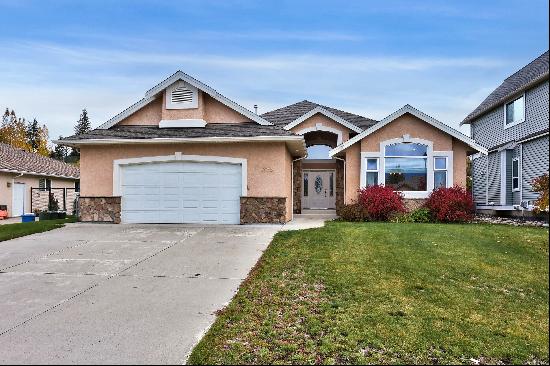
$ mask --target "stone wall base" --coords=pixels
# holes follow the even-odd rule
[[[240,220],[241,224],[264,223],[284,223],[288,221],[286,215],[286,209],[287,199],[284,197],[241,197],[240,202]]]
[[[121,220],[121,197],[79,197],[79,220],[83,222],[92,222],[113,223],[118,224]]]
[[[405,207],[408,211],[413,211],[421,207],[426,203],[427,199],[404,199],[404,203]]]

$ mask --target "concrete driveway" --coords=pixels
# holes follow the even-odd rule
[[[187,354],[214,319],[214,312],[222,308],[232,297],[241,283],[281,226],[200,226],[174,225],[101,225],[71,224],[64,228],[0,243],[0,364],[17,363],[111,363],[183,363]]]

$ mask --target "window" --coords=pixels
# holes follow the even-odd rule
[[[512,161],[512,190],[514,191],[518,191],[520,190],[519,183],[519,159],[515,157]]]
[[[378,185],[379,158],[367,158],[366,161],[366,186],[371,186]]]
[[[505,127],[509,127],[520,123],[524,121],[525,117],[525,113],[524,96],[521,96],[515,100],[506,104],[505,107]]]
[[[303,187],[304,197],[307,197],[308,195],[308,173],[304,173],[303,182]]]
[[[396,144],[387,145],[385,149],[385,185],[391,187],[397,191],[427,191],[427,156],[428,146],[423,144],[415,143],[394,143]]]
[[[447,167],[448,162],[446,157],[434,157],[434,189],[442,187],[447,187],[447,176],[448,172]]]
[[[80,192],[80,183],[79,181],[75,181],[74,184],[75,193],[76,192]]]
[[[42,179],[39,179],[39,190],[42,191],[47,191],[51,189],[51,179],[44,178],[40,178]]]

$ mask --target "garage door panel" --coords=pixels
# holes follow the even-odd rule
[[[122,193],[122,222],[143,223],[223,223],[238,224],[240,220],[240,197],[242,193],[242,185],[241,166],[236,164],[218,163],[170,162],[166,163],[153,163],[127,166],[123,166],[121,171]]]

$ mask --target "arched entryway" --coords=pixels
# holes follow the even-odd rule
[[[313,209],[335,209],[343,198],[343,164],[336,159],[332,159],[329,155],[329,151],[334,148],[342,142],[342,134],[337,130],[330,130],[313,129],[300,132],[304,136],[308,152],[308,157],[300,161],[294,168],[294,213],[300,213],[304,210]]]

